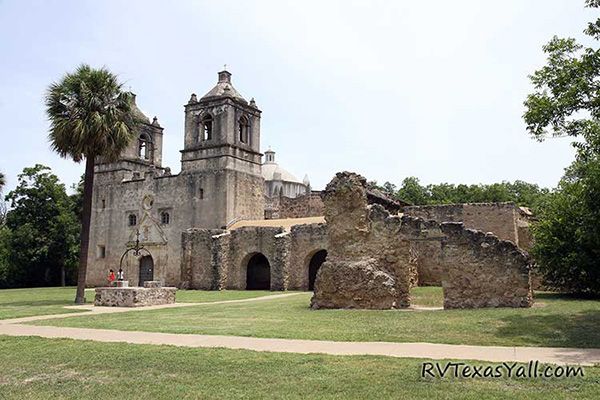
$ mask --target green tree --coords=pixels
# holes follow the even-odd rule
[[[66,193],[64,185],[60,183],[57,176],[51,173],[49,168],[39,164],[31,168],[25,168],[18,178],[18,186],[6,196],[11,208],[6,217],[6,228],[11,231],[2,233],[4,239],[8,238],[8,249],[0,250],[9,253],[8,265],[5,269],[4,286],[30,286],[65,285],[67,270],[76,266],[77,242],[79,234],[79,226],[69,197]],[[0,247],[7,247],[5,242]]]
[[[400,199],[407,202],[415,205],[419,205],[428,204],[429,198],[429,194],[426,188],[421,185],[419,179],[415,177],[406,177],[403,181],[401,186],[397,192],[396,196]]]
[[[600,49],[582,46],[575,39],[554,37],[543,49],[547,56],[547,64],[530,76],[535,91],[526,98],[524,119],[530,134],[540,142],[551,136],[571,136],[579,139],[573,144],[577,148],[576,161],[568,168],[555,193],[550,194],[540,207],[539,223],[534,227],[534,245],[532,251],[548,286],[574,293],[600,295],[600,186]],[[584,33],[596,40],[600,40],[600,18],[590,23]],[[600,0],[586,0],[586,7],[600,8]]]
[[[46,95],[46,112],[50,121],[50,131],[49,136],[52,147],[63,157],[73,159],[76,163],[86,159],[83,197],[81,241],[77,284],[76,303],[81,304],[85,302],[84,294],[86,277],[94,170],[94,163],[97,158],[109,161],[115,160],[133,139],[136,120],[132,105],[133,97],[131,93],[124,91],[116,76],[104,68],[94,69],[87,65],[81,65],[75,72],[66,74],[59,82],[51,84]]]

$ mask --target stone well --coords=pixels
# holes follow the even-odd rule
[[[144,282],[144,287],[100,287],[95,289],[95,297],[94,306],[101,306],[126,307],[138,307],[156,305],[161,305],[175,303],[176,294],[177,288],[173,287],[161,287],[160,282],[154,281]]]

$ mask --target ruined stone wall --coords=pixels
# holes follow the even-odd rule
[[[528,226],[518,230],[519,209],[512,203],[475,203],[470,204],[433,205],[429,206],[410,206],[403,209],[405,215],[423,218],[425,220],[433,220],[439,223],[446,222],[462,222],[466,228],[475,229],[485,232],[491,232],[503,240],[509,240],[520,245],[529,233]],[[440,264],[441,248],[441,242],[434,242],[414,243],[415,251],[419,253],[418,269],[420,285],[441,285],[441,272],[443,268]]]
[[[459,223],[442,223],[440,227],[446,238],[443,242],[442,261],[445,271],[443,278],[444,302],[444,308],[518,307],[530,307],[533,302],[530,274],[530,261],[526,253],[517,247],[513,242],[502,240],[492,234],[470,229],[466,229]]]
[[[365,194],[366,180],[359,175],[345,172],[337,174],[327,187],[325,198],[325,217],[327,222],[328,256],[317,275],[315,293],[311,301],[312,308],[372,308],[379,309],[405,307],[410,304],[409,290],[415,281],[416,269],[419,265],[423,268],[423,256],[426,261],[434,259],[431,254],[435,253],[435,273],[441,275],[445,299],[444,308],[512,307],[528,307],[533,303],[530,280],[530,262],[528,256],[514,243],[480,231],[465,228],[462,223],[442,223],[406,215],[401,217],[392,215],[380,205],[368,205]],[[467,216],[478,214],[471,210],[467,210]]]
[[[325,216],[327,223],[328,254],[326,262],[320,267],[315,285],[315,293],[311,302],[312,308],[367,308],[382,309],[400,307],[406,307],[410,304],[409,291],[414,278],[415,272],[407,234],[414,235],[414,227],[408,219],[390,215],[381,205],[368,205],[366,191],[366,179],[354,173],[345,172],[337,174],[327,186],[325,193]]]
[[[265,196],[265,219],[275,219],[298,218],[317,216],[322,216],[324,212],[324,208],[323,201],[321,197],[321,192],[314,192],[314,191],[307,195],[302,195],[295,198],[291,198],[283,196],[279,196],[271,198]]]
[[[320,250],[328,250],[326,228],[325,224],[308,224],[292,226],[290,234],[290,243],[287,290],[308,290],[309,284],[309,264],[312,257]]]
[[[518,213],[517,208],[514,203],[474,203],[470,204],[461,204],[418,206],[411,206],[403,208],[403,214],[422,218],[426,220],[434,220],[439,223],[446,222],[463,222],[466,228],[475,229],[487,232],[493,232],[495,235],[504,240],[510,240],[517,244],[518,240],[516,221]]]

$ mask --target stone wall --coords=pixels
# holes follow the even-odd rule
[[[219,287],[218,265],[223,265],[217,258],[217,249],[215,249],[215,243],[224,231],[216,229],[190,229],[182,234],[182,250],[181,277],[181,288],[210,290]]]
[[[403,211],[404,215],[419,217],[425,220],[433,220],[439,223],[446,222],[462,222],[466,228],[480,230],[484,232],[490,232],[504,240],[509,240],[528,251],[530,241],[529,226],[529,219],[524,215],[522,210],[513,203],[475,203],[473,204],[463,204],[416,206],[404,207]],[[415,251],[419,253],[418,269],[419,273],[419,285],[427,285],[440,286],[442,279],[441,273],[443,268],[440,263],[441,250],[441,242],[433,242],[414,243]]]
[[[171,304],[175,302],[177,288],[171,287],[101,287],[95,289],[95,297],[94,306],[100,306],[123,307],[138,307],[156,305]]]
[[[336,174],[325,190],[325,216],[327,224],[328,255],[327,259],[318,272],[315,287],[315,293],[311,301],[312,308],[367,308],[382,309],[400,307],[406,307],[410,304],[409,291],[416,271],[406,234],[415,230],[410,222],[397,216],[392,216],[379,204],[369,205],[367,200],[366,179],[354,173],[344,172]]]
[[[473,203],[471,204],[461,204],[418,206],[412,206],[404,207],[403,212],[406,215],[422,218],[426,220],[434,220],[439,223],[446,222],[462,222],[466,228],[480,230],[486,232],[492,232],[501,239],[508,240],[518,243],[518,237],[516,220],[518,215],[518,207],[513,203]]]
[[[308,290],[308,266],[311,258],[318,250],[327,250],[327,241],[324,224],[293,225],[289,232],[280,227],[248,226],[229,231],[214,229],[189,229],[183,232],[181,240],[182,250],[181,280],[186,288],[211,290],[232,289],[246,289],[246,277],[248,263],[251,257],[259,253],[264,255],[269,262],[271,290]]]
[[[470,229],[465,229],[461,223],[441,223],[441,231],[447,236],[443,242],[442,261],[445,271],[443,280],[444,300],[444,308],[518,307],[530,307],[533,302],[530,274],[530,261],[527,254],[517,247],[513,242],[502,240],[492,234]]]
[[[314,191],[307,195],[301,195],[295,198],[291,198],[283,196],[271,197],[273,198],[265,197],[265,219],[301,218],[315,216],[322,216],[324,211],[324,207],[320,192]]]
[[[318,272],[314,295],[311,301],[312,308],[368,308],[381,309],[407,307],[410,303],[409,290],[415,282],[418,266],[427,269],[422,263],[435,259],[436,274],[441,276],[445,299],[444,308],[511,307],[528,307],[533,303],[530,280],[530,263],[527,255],[514,243],[480,231],[465,228],[462,223],[442,223],[406,215],[401,217],[392,215],[380,205],[368,205],[365,189],[366,180],[359,175],[347,172],[337,174],[327,187],[325,194],[325,216],[327,223],[327,237],[329,249],[326,261]],[[467,215],[478,215],[469,208]]]
[[[308,224],[292,226],[290,234],[290,242],[287,290],[309,290],[309,264],[312,257],[319,251],[328,249],[327,237],[325,224]]]
[[[277,248],[275,236],[284,232],[283,228],[273,227],[244,227],[231,231],[227,256],[229,261],[225,269],[226,273],[225,284],[224,289],[246,289],[246,269],[248,262],[252,256],[258,253],[262,253],[269,261],[271,272],[271,290],[283,290],[284,288],[279,283],[285,279],[281,276],[273,276],[273,272],[283,273],[284,268],[277,264]]]

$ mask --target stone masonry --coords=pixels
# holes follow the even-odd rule
[[[311,301],[312,308],[368,308],[379,309],[408,307],[410,303],[409,291],[416,269],[411,263],[410,248],[405,232],[412,230],[412,226],[405,224],[399,216],[391,216],[380,204],[368,205],[366,179],[354,173],[345,172],[336,174],[325,190],[325,215],[329,248],[327,258],[317,274],[315,293]]]
[[[439,223],[409,216],[394,216],[378,204],[369,205],[366,198],[366,180],[359,175],[347,172],[337,174],[327,187],[325,195],[325,212],[329,250],[327,260],[318,271],[314,295],[311,302],[312,308],[388,308],[407,307],[410,303],[409,291],[417,275],[416,267],[420,254],[415,250],[415,244],[426,243],[438,243],[441,249],[439,262],[445,299],[444,308],[509,307],[529,307],[533,303],[529,273],[530,263],[527,255],[514,243],[483,232],[465,228],[462,223]]]

